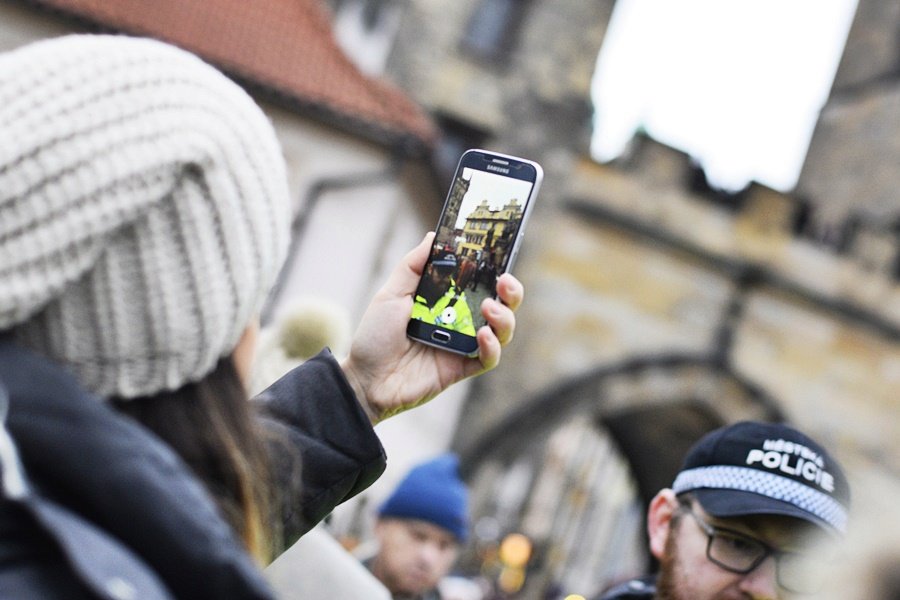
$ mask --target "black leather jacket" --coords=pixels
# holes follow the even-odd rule
[[[0,417],[7,404],[6,429],[0,428],[0,598],[205,599],[268,599],[273,597],[258,568],[220,516],[210,498],[172,450],[151,433],[84,390],[58,366],[0,338]],[[385,468],[384,450],[331,354],[326,351],[285,376],[258,398],[267,426],[277,430],[296,452],[284,454],[302,457],[301,479],[290,459],[279,457],[285,534],[292,542],[337,505],[370,485]]]

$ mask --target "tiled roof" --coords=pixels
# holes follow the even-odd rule
[[[436,134],[436,128],[429,116],[403,92],[387,82],[363,75],[339,48],[332,33],[330,15],[321,0],[33,0],[33,4],[53,10],[101,29],[159,38],[191,51],[222,69],[241,83],[270,100],[298,112],[374,141],[411,153],[418,153],[429,146]]]

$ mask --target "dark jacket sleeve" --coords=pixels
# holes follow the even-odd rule
[[[235,535],[218,514],[213,501],[175,453],[144,428],[110,408],[98,398],[82,390],[72,377],[50,362],[0,339],[0,378],[10,395],[8,430],[16,444],[28,478],[38,491],[90,521],[135,551],[154,570],[177,598],[214,598],[271,599],[270,589]],[[11,507],[0,501],[0,512]],[[38,560],[33,552],[28,558]]]
[[[262,421],[268,433],[271,462],[273,466],[273,488],[277,494],[276,505],[280,506],[285,548],[324,518],[338,505],[370,486],[384,472],[386,461],[384,450],[372,426],[333,355],[327,349],[289,372],[254,399],[259,408]]]

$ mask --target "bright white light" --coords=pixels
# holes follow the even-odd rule
[[[858,0],[618,0],[597,63],[592,90],[595,112],[591,154],[603,163],[620,155],[636,131],[642,129],[658,141],[688,153],[702,165],[712,186],[735,192],[754,180],[786,193],[795,187],[819,112],[826,102]]]

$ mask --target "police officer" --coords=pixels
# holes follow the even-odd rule
[[[632,580],[607,593],[600,600],[652,599],[711,600],[719,598],[744,598],[758,600],[778,600],[819,593],[823,581],[814,568],[826,562],[846,528],[850,492],[848,482],[839,464],[815,441],[787,425],[745,421],[708,433],[689,451],[672,487],[661,490],[650,503],[647,519],[650,552],[660,561],[659,575]],[[814,537],[820,542],[810,550]]]
[[[471,312],[466,300],[465,292],[457,286],[453,276],[457,266],[457,257],[451,253],[445,253],[433,260],[427,268],[427,275],[418,288],[412,313],[412,318],[472,336],[476,335]]]

